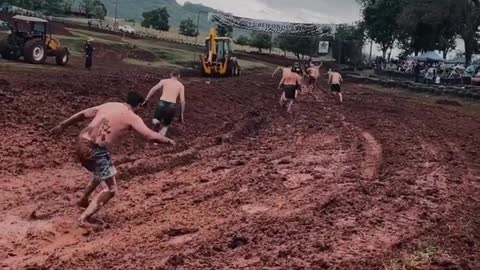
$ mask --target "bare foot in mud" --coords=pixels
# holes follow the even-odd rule
[[[100,231],[105,230],[110,228],[110,225],[98,219],[92,218],[88,218],[84,220],[83,219],[79,219],[79,226],[82,228],[86,229],[90,229],[94,231]]]
[[[81,201],[77,202],[77,206],[81,208],[87,208],[89,206],[90,202],[87,200],[79,200]]]

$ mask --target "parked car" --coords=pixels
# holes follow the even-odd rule
[[[122,25],[124,26],[120,26],[119,29],[120,32],[131,34],[136,34],[135,28],[134,30],[131,26],[127,25]]]

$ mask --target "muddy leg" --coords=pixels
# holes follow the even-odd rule
[[[292,100],[291,99],[288,103],[288,106],[287,113],[291,113],[292,111],[292,106],[294,101]]]
[[[113,178],[108,179],[103,182],[101,182],[103,187],[104,188],[102,192],[98,194],[90,204],[83,214],[82,214],[80,218],[80,222],[81,224],[85,223],[85,221],[99,210],[112,199],[115,195],[117,189],[115,177],[111,177]]]
[[[168,130],[168,126],[166,126],[162,128],[159,132],[162,136],[166,136],[166,134]]]
[[[286,101],[285,95],[284,91],[281,96],[280,101],[279,103],[281,104],[279,105],[283,107],[284,106]]]
[[[343,97],[342,93],[338,93],[339,97],[340,103],[343,103]]]
[[[83,195],[79,202],[77,204],[79,207],[86,208],[89,206],[89,198],[94,191],[98,186],[101,183],[94,177],[93,177],[85,190]]]

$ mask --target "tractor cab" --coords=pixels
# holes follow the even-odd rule
[[[233,50],[232,46],[233,42],[231,38],[225,37],[218,37],[218,33],[216,29],[211,29],[209,37],[205,39],[206,49],[206,54],[203,56],[201,56],[202,66],[202,74],[212,76],[214,75],[227,76],[238,76],[240,71],[237,59],[233,55]]]
[[[12,18],[14,23],[9,25],[10,29],[10,34],[5,38],[0,41],[0,53],[4,59],[11,60],[16,60],[23,57],[26,62],[34,64],[41,64],[45,62],[48,57],[55,57],[57,65],[66,65],[69,60],[69,52],[67,48],[62,46],[59,40],[48,33],[48,21],[40,18],[17,15]]]
[[[47,23],[48,21],[43,19],[32,17],[22,16],[18,15],[13,17],[14,27],[15,31],[18,33],[24,33],[25,35],[29,35],[36,38],[40,37],[41,38],[45,38],[47,35]]]
[[[216,37],[214,42],[213,43],[210,37],[206,39],[206,46],[207,50],[208,60],[209,63],[214,64],[223,63],[227,57],[231,55],[233,53],[232,46],[231,47],[232,42],[230,38],[222,37]],[[212,51],[212,45],[216,47]]]
[[[32,17],[18,15],[13,17],[13,21],[14,23],[12,31],[18,36],[27,39],[36,38],[41,39],[45,41],[47,37],[47,25],[48,21],[44,20],[44,19]]]

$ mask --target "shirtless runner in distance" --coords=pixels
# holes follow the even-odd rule
[[[288,66],[290,65],[286,65],[283,67],[277,67],[277,69],[273,72],[272,77],[273,78],[278,71],[281,70],[282,70],[282,77],[286,77],[284,76],[289,72],[291,72],[291,67]]]
[[[335,70],[329,72],[329,84],[331,85],[331,89],[332,93],[339,96],[339,99],[340,103],[343,103],[343,96],[341,92],[341,86],[340,86],[343,81],[343,79],[340,73]]]
[[[153,123],[158,130],[160,130],[160,134],[165,136],[169,127],[171,124],[176,114],[176,105],[178,97],[180,97],[181,107],[181,120],[184,124],[185,96],[185,89],[183,84],[179,81],[180,73],[176,71],[170,72],[170,78],[162,80],[155,86],[150,90],[144,103],[144,104],[159,90],[163,88],[163,92],[159,103],[154,115]],[[161,124],[164,125],[162,129],[159,128]]]
[[[110,200],[114,197],[117,190],[116,177],[117,171],[114,166],[111,157],[109,149],[113,145],[120,140],[121,137],[131,129],[133,129],[151,141],[175,145],[174,141],[163,136],[151,130],[147,127],[139,116],[135,114],[144,100],[141,95],[132,92],[128,94],[126,103],[111,102],[98,106],[83,110],[64,121],[52,130],[53,133],[59,134],[64,131],[67,127],[77,122],[88,119],[93,119],[87,127],[80,132],[77,148],[78,157],[81,163],[87,170],[93,173],[93,177],[85,191],[83,196],[77,205],[87,208],[80,218],[80,223],[84,224],[86,220],[94,214]],[[89,197],[100,184],[103,189],[89,204]]]
[[[307,89],[308,89],[307,93],[311,95],[316,99],[318,99],[318,97],[314,94],[314,90],[316,89],[319,77],[320,77],[320,69],[323,65],[323,63],[319,66],[314,65],[307,68],[306,73],[307,76],[306,81]]]
[[[307,80],[307,84],[311,91],[315,89],[317,85],[317,82],[320,76],[320,69],[323,65],[323,63],[319,66],[313,65],[306,70],[306,72],[308,76]]]
[[[297,73],[293,71],[292,71],[287,74],[286,75],[280,82],[279,88],[283,88],[283,93],[281,98],[280,101],[281,106],[284,106],[286,102],[287,104],[288,102],[287,112],[291,114],[291,108],[295,99],[297,96],[301,86],[301,76]]]

